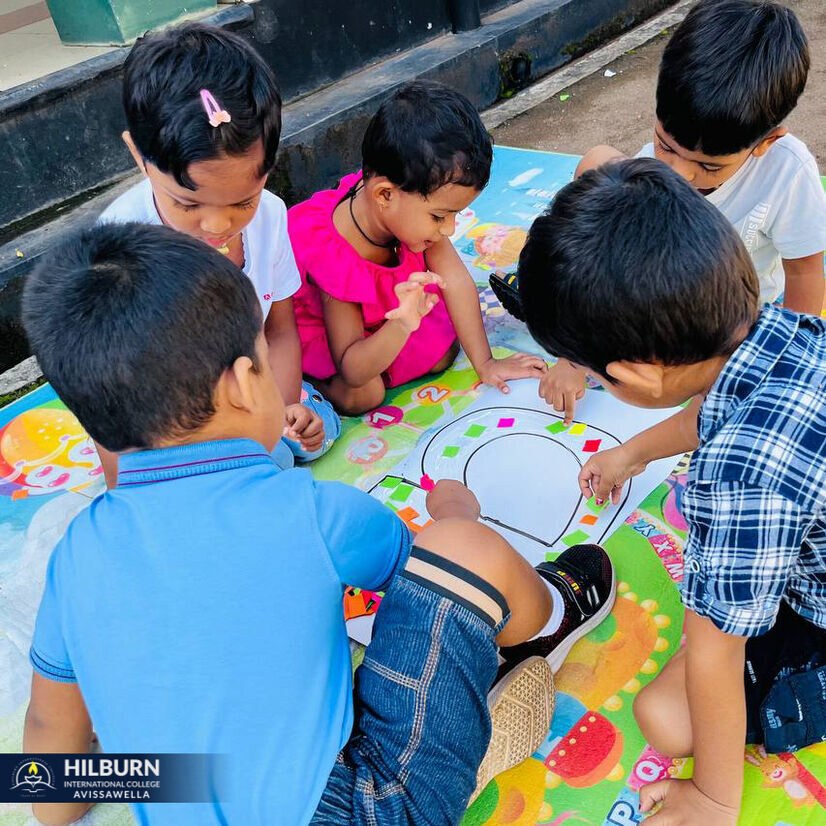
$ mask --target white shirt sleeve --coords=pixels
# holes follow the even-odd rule
[[[262,195],[257,213],[247,229],[247,239],[250,245],[248,266],[244,270],[255,285],[266,317],[271,303],[291,297],[300,288],[301,280],[289,238],[286,206],[280,198],[265,190]]]
[[[282,203],[284,211],[284,218],[279,237],[279,243],[276,249],[276,255],[273,265],[275,286],[273,296],[273,301],[279,301],[290,297],[301,287],[301,279],[287,229],[286,209]]]
[[[775,248],[784,259],[802,258],[826,250],[826,197],[815,161],[810,157],[803,161],[793,176],[783,185],[781,197],[772,205],[774,216],[765,231]]]
[[[157,225],[163,224],[154,205],[151,183],[148,178],[144,179],[122,194],[105,209],[98,219],[98,224],[136,222]]]

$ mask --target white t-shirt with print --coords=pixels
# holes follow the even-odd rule
[[[730,220],[737,230],[752,258],[760,283],[762,302],[772,302],[784,291],[785,277],[781,259],[801,258],[826,250],[826,198],[815,159],[801,140],[787,134],[772,145],[766,154],[760,157],[751,156],[735,174],[706,197]],[[639,152],[637,157],[655,157],[654,146],[650,142]]]
[[[253,283],[265,320],[273,303],[291,297],[301,286],[300,277],[288,235],[286,206],[282,200],[265,189],[254,216],[242,233],[245,260],[243,271]],[[132,221],[149,224],[160,225],[162,221],[156,207],[149,179],[145,179],[119,197],[100,215],[99,223],[123,223]]]

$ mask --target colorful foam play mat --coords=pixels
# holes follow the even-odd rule
[[[452,478],[466,482],[479,496],[483,518],[535,563],[577,542],[602,541],[618,572],[618,599],[610,618],[575,646],[557,676],[557,711],[547,740],[528,761],[493,780],[465,815],[463,826],[629,826],[640,822],[637,791],[646,782],[691,774],[691,760],[670,760],[646,745],[631,714],[634,698],[681,646],[682,614],[679,597],[685,525],[679,513],[687,461],[656,463],[630,484],[618,506],[603,507],[578,495],[576,470],[595,452],[623,441],[664,414],[629,409],[593,387],[578,408],[576,421],[568,426],[536,396],[536,382],[515,382],[507,396],[481,385],[463,355],[448,372],[392,390],[381,407],[358,419],[346,419],[338,444],[312,467],[317,478],[341,480],[369,491],[391,508],[415,531],[428,524],[424,492],[435,479]],[[103,490],[99,461],[88,436],[47,385],[0,410],[0,751],[19,752],[31,674],[27,654],[48,555],[72,518]],[[497,146],[490,186],[460,218],[454,241],[476,279],[488,335],[499,356],[514,350],[538,352],[523,326],[505,313],[487,284],[491,271],[513,271],[530,223],[573,174],[578,158]],[[751,745],[744,750],[745,787],[742,826],[824,826],[826,820],[826,743],[794,754],[770,755]],[[381,594],[351,589],[343,597],[352,638],[369,640],[371,616],[381,605]],[[97,805],[81,822],[98,826],[132,823],[130,812],[120,804]],[[0,826],[35,824],[27,806],[0,806]]]

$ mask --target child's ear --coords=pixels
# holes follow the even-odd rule
[[[610,362],[606,367],[606,374],[624,386],[635,391],[640,392],[652,399],[658,399],[662,397],[663,391],[663,369],[661,365],[624,361]]]
[[[755,147],[752,152],[755,157],[759,157],[765,154],[777,140],[785,136],[789,132],[786,126],[778,126],[771,130],[769,134],[760,141]]]
[[[247,356],[241,356],[236,359],[230,367],[224,373],[219,383],[223,385],[227,401],[233,409],[250,412],[256,407],[258,399],[255,390],[253,379],[255,369],[252,359]]]
[[[373,181],[370,191],[376,205],[382,210],[389,206],[398,188],[398,187],[386,178],[378,178]]]
[[[145,176],[146,173],[146,165],[144,159],[136,146],[129,131],[127,130],[122,133],[122,138],[128,149],[133,159],[138,167]]]

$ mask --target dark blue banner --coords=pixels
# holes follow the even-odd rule
[[[185,802],[208,802],[220,798],[222,756],[193,754],[50,754],[38,755],[0,754],[0,803],[21,802],[124,802],[128,803]]]

